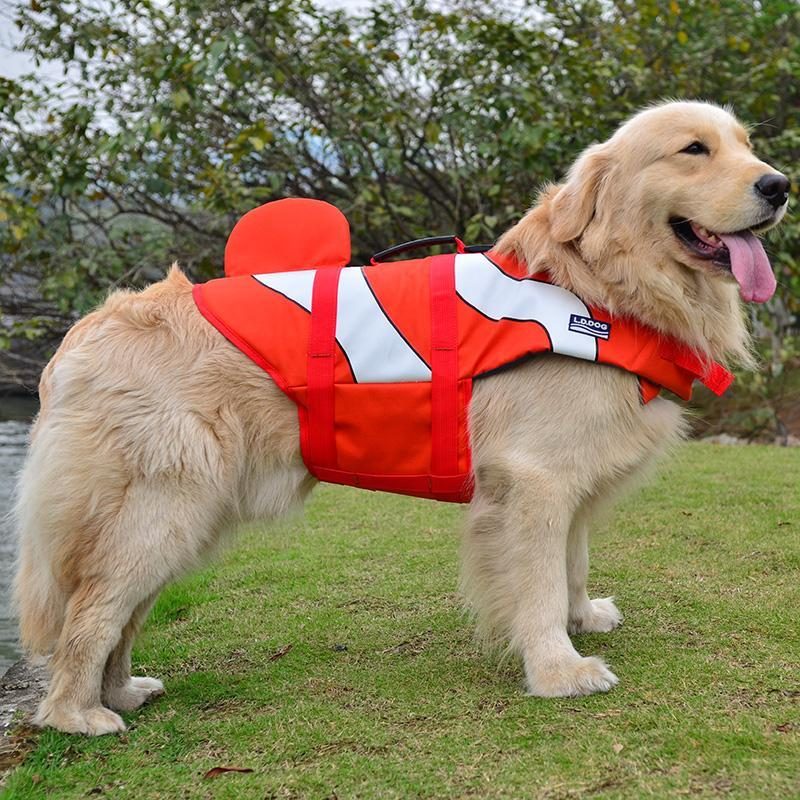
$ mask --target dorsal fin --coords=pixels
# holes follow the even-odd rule
[[[349,223],[343,213],[333,205],[320,200],[301,198],[287,198],[262,205],[246,213],[235,225],[227,241],[224,259],[225,273],[229,278],[233,276],[318,268],[346,266],[350,260],[351,252]]]

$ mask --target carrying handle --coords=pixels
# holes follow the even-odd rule
[[[389,247],[373,255],[370,260],[370,265],[375,265],[401,253],[411,250],[426,247],[431,247],[448,244],[454,244],[458,254],[484,252],[491,249],[492,245],[480,245],[466,246],[461,239],[453,234],[421,238]]]

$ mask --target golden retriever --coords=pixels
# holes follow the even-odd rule
[[[134,710],[164,689],[156,678],[131,677],[131,644],[162,587],[211,556],[224,533],[240,521],[276,518],[304,500],[315,484],[300,458],[296,407],[258,368],[199,315],[187,279],[175,268],[166,279],[139,293],[117,292],[71,330],[41,378],[42,409],[32,432],[30,452],[19,485],[20,560],[15,589],[23,644],[34,653],[51,653],[52,682],[34,720],[40,725],[94,736],[126,729],[117,711]],[[463,591],[487,640],[506,643],[521,657],[530,693],[547,698],[610,690],[618,680],[601,658],[580,656],[568,634],[611,631],[622,620],[612,598],[590,600],[587,594],[588,536],[592,519],[684,434],[681,408],[662,396],[643,406],[632,373],[548,354],[476,383],[469,416],[476,488],[463,541]],[[563,185],[546,186],[537,203],[496,245],[593,305],[642,321],[718,360],[753,366],[741,300],[763,300],[771,274],[758,259],[738,263],[724,243],[727,234],[766,231],[786,213],[789,181],[753,154],[746,131],[727,110],[705,103],[679,102],[648,108],[624,124],[609,141],[589,148],[576,162]]]

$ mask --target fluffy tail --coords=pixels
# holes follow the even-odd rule
[[[64,620],[64,610],[67,598],[57,587],[48,564],[35,564],[26,553],[21,559],[15,582],[14,593],[19,621],[21,642],[26,651],[31,654],[46,654],[52,651],[59,636]]]
[[[14,583],[14,599],[19,621],[22,646],[31,654],[46,654],[52,651],[63,625],[67,596],[59,587],[53,573],[51,558],[53,542],[48,540],[52,522],[48,520],[45,475],[36,473],[42,454],[38,451],[37,444],[33,444],[27,462],[19,479],[15,512],[19,548],[18,565]]]
[[[59,516],[58,503],[53,502],[53,489],[64,476],[58,474],[63,467],[58,456],[63,445],[50,429],[52,398],[55,386],[54,373],[56,364],[63,359],[67,351],[82,338],[86,326],[82,320],[71,329],[54,356],[43,371],[39,384],[40,412],[31,429],[30,446],[24,467],[17,481],[16,503],[13,513],[18,539],[18,561],[13,590],[13,598],[19,622],[21,643],[30,654],[47,654],[52,650],[61,632],[68,596],[59,586],[54,574],[54,553],[67,521]]]

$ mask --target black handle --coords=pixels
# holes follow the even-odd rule
[[[369,262],[373,265],[386,260],[391,257],[410,250],[448,244],[454,244],[458,253],[467,253],[484,252],[491,249],[492,245],[478,245],[466,246],[455,234],[441,235],[422,238],[399,244],[383,250],[373,255]]]

